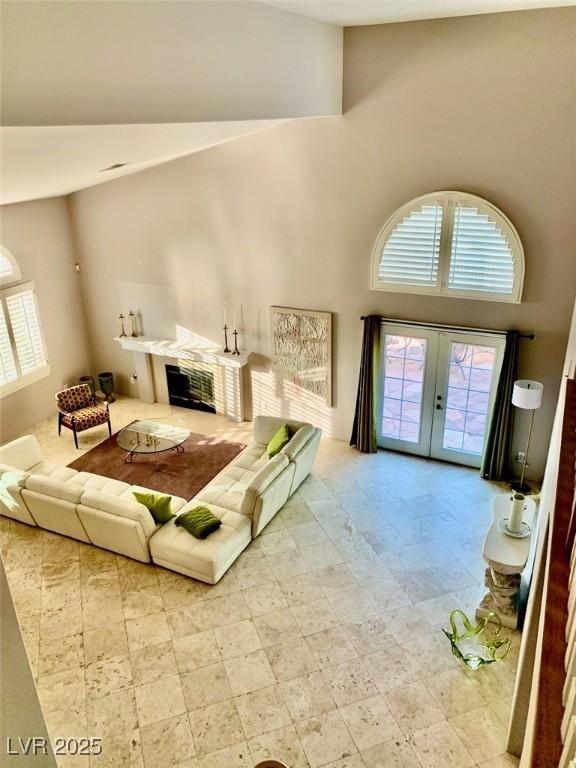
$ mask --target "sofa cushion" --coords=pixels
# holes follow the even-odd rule
[[[314,427],[310,424],[306,424],[298,429],[287,444],[282,448],[281,453],[287,456],[288,460],[293,460],[311,439],[314,433]]]
[[[289,462],[288,458],[284,455],[277,455],[268,461],[258,472],[254,474],[247,487],[259,494],[263,492],[282,471],[288,466]]]
[[[4,473],[0,481],[0,516],[4,516],[32,526],[36,526],[36,522],[31,515],[27,507],[22,494],[23,488],[28,474],[17,471],[10,473]]]
[[[78,474],[77,470],[48,461],[43,460],[28,469],[30,473],[52,477],[59,480],[66,481],[74,477]]]
[[[223,473],[232,467],[243,470],[254,472],[267,463],[268,458],[265,444],[253,443],[238,455],[228,466],[224,468]]]
[[[197,539],[204,539],[216,530],[221,526],[221,520],[211,512],[207,506],[199,505],[177,516],[174,521],[176,526],[183,528]]]
[[[272,458],[278,454],[286,445],[290,440],[290,432],[287,425],[283,424],[276,432],[268,443],[266,448],[268,457]]]
[[[251,540],[251,523],[247,517],[214,505],[209,505],[211,512],[221,519],[221,527],[204,540],[195,539],[186,531],[176,526],[174,519],[166,524],[151,537],[149,543],[153,562],[213,584],[217,581]],[[190,503],[186,506],[192,508],[196,504]]]
[[[5,464],[4,464],[0,462],[0,477],[1,477],[8,473],[19,472],[25,472],[25,470],[21,470],[11,465]]]
[[[33,466],[43,461],[43,455],[37,438],[33,435],[26,435],[12,441],[4,446],[0,447],[0,463],[16,469],[27,470]]]
[[[69,482],[82,486],[86,490],[93,490],[116,496],[120,495],[130,488],[129,484],[125,482],[113,479],[100,475],[81,471],[70,478]]]
[[[239,511],[240,513],[248,516],[252,516],[257,497],[287,468],[290,462],[285,455],[278,454],[278,455],[269,460],[266,465],[255,474],[245,489]]]
[[[215,505],[225,509],[239,513],[241,509],[246,486],[239,482],[233,481],[226,484],[212,483],[208,485],[193,498],[194,502],[204,504]]]
[[[144,505],[149,511],[157,524],[164,524],[175,516],[171,508],[171,496],[169,495],[153,492],[144,493],[139,491],[132,491],[133,496],[137,502]]]
[[[148,564],[151,560],[147,537],[139,523],[129,518],[116,515],[112,515],[95,508],[78,504],[77,512],[85,531],[93,544],[97,546]]]
[[[267,445],[278,429],[283,425],[287,425],[292,434],[296,433],[299,429],[307,423],[290,419],[271,416],[259,415],[254,418],[253,426],[255,443],[260,444]]]
[[[134,502],[134,492],[145,494],[148,493],[156,493],[156,491],[140,486],[132,485],[120,495],[121,497]],[[176,514],[187,504],[187,500],[182,497],[175,496],[171,496],[171,511]]]
[[[79,503],[83,490],[80,486],[76,486],[63,480],[48,476],[32,474],[26,479],[26,489],[75,504]]]
[[[7,472],[3,472],[1,476],[1,483],[3,486],[20,487],[25,487],[26,481],[30,475],[27,472],[19,470],[12,470]]]
[[[74,428],[78,431],[83,431],[87,429],[107,422],[109,418],[108,409],[102,403],[94,405],[89,405],[69,413],[62,414],[61,419],[62,424],[70,428]]]
[[[234,462],[226,467],[206,486],[194,497],[194,501],[211,504],[236,512],[240,512],[244,491],[256,473],[253,467],[258,465],[258,460],[254,456],[252,461],[245,461],[251,468],[240,466]],[[261,465],[266,464],[267,459],[264,448],[265,458]]]
[[[92,507],[112,515],[128,518],[140,523],[144,532],[147,537],[151,535],[157,528],[155,521],[147,508],[133,499],[125,497],[105,494],[99,491],[91,490],[82,492],[81,502],[84,507]]]

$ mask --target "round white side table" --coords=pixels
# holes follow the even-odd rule
[[[488,589],[476,611],[476,618],[483,618],[492,612],[498,615],[505,627],[516,629],[518,620],[518,611],[517,606],[521,575],[526,565],[530,550],[531,535],[524,538],[517,538],[510,536],[500,529],[500,524],[503,519],[509,517],[512,510],[511,493],[495,496],[493,504],[493,521],[484,541],[483,558],[488,566],[485,572],[485,585]],[[526,507],[523,518],[524,522],[533,527],[536,518],[537,500],[529,495],[526,499]]]

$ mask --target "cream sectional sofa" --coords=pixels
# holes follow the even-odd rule
[[[147,489],[87,472],[81,472],[46,461],[36,438],[28,434],[0,448],[0,514],[30,525],[36,526],[86,542],[144,562],[150,562],[149,538],[160,528],[145,507],[135,501],[132,492]],[[185,499],[173,496],[172,507],[176,513],[186,505]]]
[[[35,436],[24,436],[0,448],[0,513],[26,524],[39,526],[144,562],[152,562],[211,584],[216,583],[246,547],[265,527],[311,471],[321,438],[321,431],[306,423],[258,415],[254,422],[254,442],[248,447],[189,502],[172,496],[172,511],[180,514],[200,504],[209,507],[222,521],[221,527],[204,540],[197,540],[172,521],[162,526],[157,525],[148,510],[134,500],[133,491],[146,489],[91,473],[81,472],[45,461]],[[290,441],[274,458],[268,459],[266,445],[282,424],[287,424],[292,434]]]

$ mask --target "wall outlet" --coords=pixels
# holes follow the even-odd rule
[[[518,451],[516,455],[515,460],[517,463],[523,463],[525,459],[526,455],[524,451]]]

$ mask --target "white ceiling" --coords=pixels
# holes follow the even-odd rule
[[[576,0],[258,0],[263,3],[287,11],[337,25],[344,26],[354,26],[473,15],[509,11],[576,5]]]
[[[154,166],[278,124],[285,120],[255,120],[208,123],[144,125],[19,127],[5,127],[0,129],[1,205],[40,198],[64,195]],[[100,170],[116,163],[130,163],[126,167],[106,172]]]

